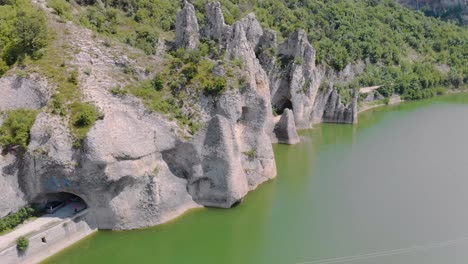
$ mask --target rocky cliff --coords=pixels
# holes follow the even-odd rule
[[[220,4],[207,2],[204,26],[200,30],[194,7],[184,0],[184,5],[177,15],[175,47],[194,50],[199,46],[201,37],[214,41],[223,57],[220,61],[241,61],[246,80],[243,89],[231,89],[217,97],[202,95],[195,100],[204,126],[192,137],[181,137],[179,125],[163,115],[148,111],[139,99],[129,95],[121,97],[110,95],[109,90],[120,82],[114,78],[121,64],[115,57],[115,50],[95,49],[90,31],[83,31],[72,25],[66,25],[73,36],[81,36],[75,43],[81,49],[71,62],[73,66],[95,73],[81,76],[78,81],[85,100],[97,106],[102,116],[90,130],[80,148],[74,148],[72,134],[66,117],[55,115],[45,108],[54,88],[40,78],[3,77],[0,81],[0,93],[7,96],[0,99],[0,111],[24,108],[41,109],[31,130],[29,145],[25,151],[7,152],[0,157],[0,183],[2,203],[0,210],[0,217],[27,203],[34,203],[54,193],[67,192],[84,198],[96,218],[98,227],[104,229],[128,229],[150,226],[169,220],[194,207],[209,206],[228,208],[241,201],[248,191],[255,189],[258,185],[277,176],[272,143],[296,144],[299,140],[295,127],[310,128],[313,123],[324,122],[355,123],[357,119],[357,94],[345,104],[334,85],[360,71],[362,67],[353,65],[341,72],[315,66],[315,52],[303,30],[298,30],[282,43],[277,43],[276,32],[263,29],[253,13],[232,25],[225,24]],[[215,68],[213,73],[223,78],[226,73]],[[126,64],[133,64],[132,59],[124,58]],[[274,118],[273,110],[282,116]]]

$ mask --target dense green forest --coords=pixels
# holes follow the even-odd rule
[[[367,60],[373,64],[355,82],[363,86],[372,85],[383,85],[382,93],[389,94],[395,91],[404,95],[406,99],[417,99],[431,96],[437,86],[456,87],[462,86],[468,82],[468,29],[427,16],[420,12],[408,9],[403,7],[392,0],[252,0],[221,0],[227,24],[231,24],[253,11],[264,27],[279,31],[280,40],[286,38],[298,27],[307,31],[310,41],[317,50],[317,63],[341,70],[348,64],[361,60]],[[157,41],[161,37],[171,40],[174,35],[176,13],[180,6],[180,1],[162,0],[106,0],[102,1],[88,0],[48,0],[48,5],[65,20],[70,20],[96,31],[143,50],[148,54],[154,54]],[[21,23],[31,23],[31,26],[40,27],[45,23],[43,17],[22,0],[1,0],[0,24],[0,53],[3,59],[0,63],[0,75],[23,54],[39,57],[44,46],[43,30],[33,30],[41,36],[33,36],[37,41],[23,41],[11,32],[21,32]],[[204,10],[205,0],[192,0],[202,28],[204,23]],[[355,87],[356,83],[348,85]]]
[[[42,57],[48,42],[48,35],[46,23],[46,18],[44,13],[33,7],[29,1],[25,0],[0,0],[0,76],[4,74],[9,68],[12,65],[18,61],[22,62],[25,56],[29,56],[35,59]]]

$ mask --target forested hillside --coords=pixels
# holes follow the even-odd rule
[[[440,18],[440,19],[453,21],[462,25],[467,25],[468,21],[468,3],[464,0],[397,0],[401,3],[405,5],[421,11],[425,13],[426,15]]]
[[[289,36],[296,28],[306,29],[310,41],[317,50],[317,63],[341,70],[347,65],[360,60],[367,61],[376,66],[371,66],[356,81],[360,86],[384,85],[383,93],[388,94],[395,91],[404,95],[409,99],[416,99],[429,96],[434,92],[426,89],[442,86],[460,87],[468,81],[468,30],[464,28],[426,16],[419,12],[408,9],[392,0],[367,0],[363,1],[349,0],[334,0],[330,1],[310,0],[221,0],[226,22],[230,24],[253,11],[265,27],[279,31],[280,38]],[[148,54],[154,54],[158,39],[173,40],[176,14],[180,6],[179,1],[161,0],[108,0],[104,1],[84,0],[48,0],[48,5],[65,20],[70,20],[96,31],[143,50]],[[44,39],[37,35],[34,42],[21,42],[11,32],[17,32],[23,21],[39,28],[44,22],[40,15],[21,0],[2,0],[0,21],[6,21],[0,25],[0,50],[3,60],[0,65],[0,73],[5,72],[8,66],[13,64],[21,53],[39,58]],[[192,0],[197,12],[198,20],[203,28],[205,0]],[[40,30],[30,30],[42,34]],[[20,12],[25,12],[26,16],[22,16]]]

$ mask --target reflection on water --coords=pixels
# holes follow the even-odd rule
[[[289,263],[405,264],[468,263],[468,243],[464,240],[468,235],[468,195],[466,191],[468,184],[468,164],[467,160],[468,138],[468,95],[456,95],[420,102],[414,102],[371,110],[360,114],[360,122],[357,126],[327,124],[317,125],[313,130],[301,131],[301,143],[294,146],[274,145],[278,167],[278,178],[265,184],[250,194],[240,206],[232,209],[197,209],[170,223],[145,230],[118,232],[100,232],[53,257],[47,263],[163,263],[250,263],[254,264]]]

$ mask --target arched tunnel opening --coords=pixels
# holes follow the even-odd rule
[[[67,218],[72,216],[88,208],[86,201],[81,197],[75,194],[66,192],[58,192],[54,193],[50,193],[44,194],[39,196],[34,199],[33,207],[40,212],[45,215],[51,215],[56,216],[62,218]]]

